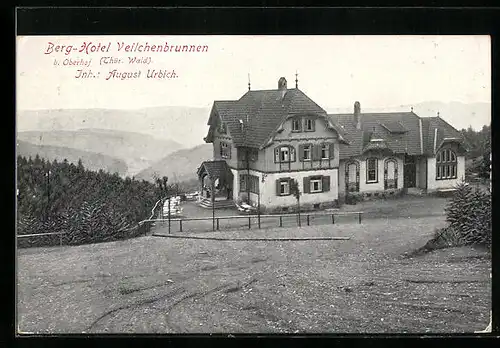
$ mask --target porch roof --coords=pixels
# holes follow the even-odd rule
[[[221,160],[215,161],[204,161],[200,166],[197,171],[198,177],[202,177],[206,173],[210,179],[210,180],[214,180],[219,179],[222,181],[226,181],[227,180],[232,181],[233,175],[229,167],[226,162],[227,161]]]

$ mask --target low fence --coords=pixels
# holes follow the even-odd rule
[[[21,238],[42,237],[43,236],[59,236],[59,245],[62,246],[63,244],[63,235],[67,234],[65,233],[67,232],[55,232],[53,233],[49,233],[31,234],[23,234],[19,235],[18,233],[17,237],[18,239]]]
[[[362,216],[363,212],[335,212],[331,213],[314,213],[288,214],[244,215],[226,216],[183,218],[157,219],[144,220],[155,225],[168,228],[168,233],[177,232],[181,233],[185,231],[187,226],[189,231],[205,231],[209,230],[216,231],[228,229],[240,229],[244,228],[251,229],[253,226],[259,228],[265,228],[293,226],[301,227],[322,224],[335,224],[339,216],[354,216],[359,224],[362,222]]]
[[[186,218],[156,219],[149,219],[141,221],[135,226],[131,228],[118,231],[124,234],[124,238],[131,233],[123,233],[129,231],[136,229],[134,236],[141,236],[150,234],[153,226],[168,228],[168,233],[180,233],[185,232],[187,227],[190,232],[206,231],[218,231],[228,229],[250,229],[253,227],[262,228],[266,228],[295,226],[299,227],[304,226],[331,224],[335,224],[340,216],[353,216],[359,224],[361,224],[363,212],[334,212],[330,213],[311,213],[291,214],[242,215]],[[17,238],[26,238],[56,236],[60,237],[58,245],[62,246],[67,232],[56,232],[52,233],[46,233],[17,235]],[[57,244],[52,242],[51,245]]]
[[[27,247],[32,246],[29,242],[29,238],[38,238],[38,243],[34,246],[50,246],[57,245],[61,246],[65,244],[72,245],[87,244],[85,243],[72,241],[70,232],[54,232],[52,233],[22,234],[17,234],[15,238],[24,240],[28,239],[28,243],[22,243],[26,245],[20,245],[18,240],[18,247]],[[113,235],[112,239],[108,239],[97,241],[98,242],[105,242],[109,241],[120,240],[146,235],[150,233],[151,225],[147,220],[143,220],[133,227],[117,231],[117,233]],[[41,239],[42,244],[39,245]],[[44,243],[44,238],[46,239]]]

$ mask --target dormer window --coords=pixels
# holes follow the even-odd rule
[[[305,131],[314,131],[315,129],[315,120],[312,118],[306,118],[305,121]]]

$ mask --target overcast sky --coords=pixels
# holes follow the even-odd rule
[[[490,41],[488,36],[112,36],[74,37],[19,37],[17,41],[17,109],[88,108],[109,108],[126,109],[156,106],[187,106],[210,107],[214,100],[238,99],[247,91],[248,75],[250,73],[251,89],[275,89],[280,76],[286,77],[289,88],[295,86],[295,72],[298,71],[299,88],[325,109],[351,107],[354,101],[359,100],[362,106],[369,108],[404,105],[426,101],[490,102],[491,88]],[[160,44],[197,44],[208,45],[208,53],[117,53],[117,42]],[[49,42],[79,46],[90,39],[93,43],[112,44],[109,53],[81,54],[74,50],[69,56],[62,53],[44,54]],[[78,67],[53,66],[54,58],[62,62],[65,58],[92,60],[90,69],[95,73],[100,72],[100,79],[74,79]],[[102,56],[125,58],[130,56],[151,57],[151,65],[133,66],[127,63],[116,65],[98,65]],[[139,80],[103,80],[114,69],[131,71],[144,70]],[[144,78],[148,69],[175,71],[178,79],[152,81]]]

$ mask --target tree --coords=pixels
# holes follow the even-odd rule
[[[296,198],[297,202],[298,220],[298,224],[300,228],[301,226],[300,205],[300,196],[301,194],[297,180],[293,179],[290,182],[290,193]]]

